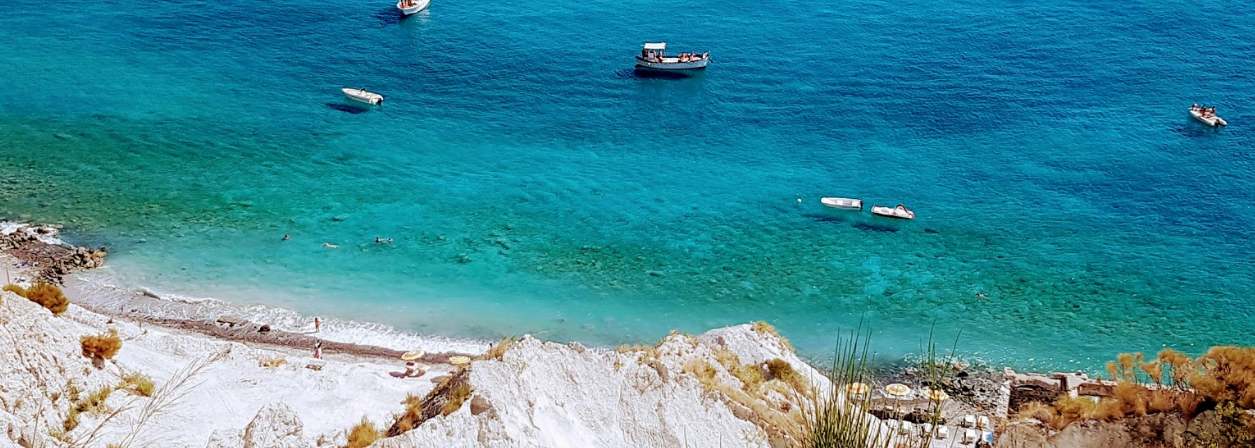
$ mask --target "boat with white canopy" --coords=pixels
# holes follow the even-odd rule
[[[673,56],[667,55],[665,51],[667,46],[666,42],[645,42],[640,54],[636,56],[636,62],[635,69],[643,71],[670,72],[684,72],[705,69],[711,61],[709,53],[683,52]]]
[[[820,201],[822,205],[832,208],[846,210],[862,210],[863,206],[862,200],[852,198],[830,197],[822,197]]]
[[[871,213],[875,215],[891,218],[907,220],[911,220],[915,219],[915,212],[909,209],[901,203],[896,206],[891,208],[891,207],[876,205],[871,208]]]
[[[408,16],[426,9],[430,5],[430,0],[399,0],[396,5],[397,9],[401,11],[403,15]]]
[[[341,89],[343,94],[349,99],[354,101],[372,105],[378,105],[382,104],[384,97],[380,94],[376,93],[360,88],[346,88]]]

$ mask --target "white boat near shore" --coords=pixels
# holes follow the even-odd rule
[[[897,219],[910,220],[915,219],[915,212],[909,209],[902,204],[898,204],[897,206],[893,207],[882,206],[878,205],[871,208],[872,214],[885,217]]]
[[[824,197],[820,199],[821,204],[828,207],[845,210],[862,210],[863,206],[862,200],[852,198],[830,197]]]
[[[663,42],[648,42],[643,45],[641,53],[636,56],[635,68],[640,71],[667,72],[681,73],[705,69],[711,60],[708,52],[699,54],[690,52],[682,53],[675,56],[669,56],[665,54],[667,44]]]
[[[1222,118],[1214,114],[1214,108],[1208,108],[1196,105],[1194,105],[1189,110],[1190,115],[1196,120],[1213,127],[1227,126],[1227,122]]]
[[[408,16],[419,12],[427,8],[430,4],[430,0],[399,0],[396,4],[396,8],[401,11],[404,16]]]
[[[382,104],[384,97],[380,94],[359,88],[341,88],[342,92],[348,99],[359,102],[372,105],[378,105]]]

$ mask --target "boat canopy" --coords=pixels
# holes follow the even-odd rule
[[[666,42],[647,42],[643,45],[645,50],[666,50]]]

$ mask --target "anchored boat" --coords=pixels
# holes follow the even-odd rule
[[[915,219],[915,212],[909,209],[902,204],[898,204],[896,207],[878,206],[880,205],[874,206],[871,209],[872,214],[885,217],[898,219],[909,220]]]
[[[1189,112],[1193,118],[1211,127],[1227,126],[1227,122],[1222,118],[1216,115],[1215,114],[1215,107],[1211,107],[1195,104],[1190,107]]]
[[[824,197],[819,200],[823,205],[832,208],[847,210],[862,210],[863,207],[862,200],[852,198],[830,197]]]
[[[359,102],[371,105],[378,105],[382,104],[384,97],[380,94],[359,88],[341,88],[342,92],[348,99]]]
[[[430,5],[430,0],[399,0],[396,5],[397,9],[401,11],[403,15],[408,16],[426,9]]]
[[[674,57],[665,54],[666,42],[647,42],[643,46],[640,54],[636,56],[636,70],[645,71],[681,73],[691,71],[705,69],[711,60],[708,52],[702,53],[688,52],[680,53]]]

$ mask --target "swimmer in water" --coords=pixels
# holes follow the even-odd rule
[[[290,235],[285,233],[282,238],[281,240],[283,241],[287,241],[290,240]]]

